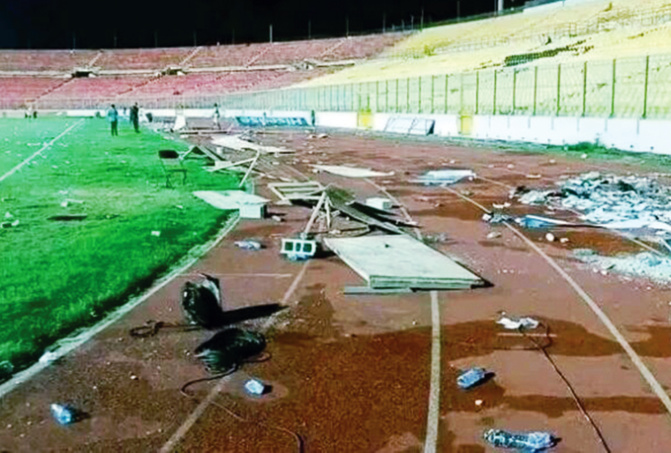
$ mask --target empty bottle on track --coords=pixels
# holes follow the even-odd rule
[[[489,429],[483,435],[484,439],[491,445],[495,447],[513,449],[519,450],[525,452],[538,452],[553,447],[556,441],[552,434],[545,432],[536,432],[516,433],[495,429]]]

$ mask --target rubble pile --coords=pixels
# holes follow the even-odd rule
[[[671,212],[668,208],[671,198],[671,187],[661,186],[655,177],[622,176],[592,172],[558,182],[559,189],[553,190],[534,190],[518,189],[514,195],[524,204],[542,204],[557,208],[572,209],[582,212],[582,219],[591,223],[613,228],[631,229],[648,227],[654,229],[671,231]]]

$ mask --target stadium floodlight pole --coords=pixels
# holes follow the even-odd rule
[[[421,8],[420,25],[420,31],[423,30],[424,24],[424,7]]]
[[[194,28],[193,33],[193,44],[195,48],[197,45],[197,32]]]
[[[308,39],[311,39],[311,20],[308,20]]]
[[[76,34],[73,30],[72,35],[72,49],[75,50],[76,48]]]
[[[386,12],[383,12],[382,19],[382,32],[385,33],[386,31]]]
[[[346,25],[345,23],[346,27],[346,32],[345,36],[349,36],[349,18],[350,17],[346,16]]]
[[[271,24],[269,24],[269,42],[272,43],[273,41],[273,25]]]

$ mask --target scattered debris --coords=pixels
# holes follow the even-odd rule
[[[250,250],[257,251],[262,249],[263,247],[261,243],[257,241],[251,240],[243,240],[241,241],[237,241],[234,243],[237,247],[242,249],[245,250]]]
[[[437,185],[444,186],[453,184],[466,178],[472,180],[477,176],[472,170],[450,169],[445,169],[443,170],[435,170],[429,171],[417,179],[409,182],[414,182],[421,183],[425,185]]]
[[[0,383],[10,378],[14,372],[14,368],[13,364],[9,361],[4,361],[0,362]]]
[[[558,190],[529,190],[525,188],[518,188],[515,193],[521,203],[528,204],[541,204],[555,208],[572,209],[582,212],[581,219],[595,225],[615,229],[639,229],[646,228],[656,230],[671,231],[671,211],[667,208],[671,202],[671,188],[659,184],[655,177],[621,176],[596,172],[592,172],[560,181]]]
[[[613,257],[607,257],[596,254],[593,250],[585,249],[577,249],[573,251],[573,255],[584,263],[594,266],[597,273],[603,270],[610,270],[616,273],[647,278],[660,282],[671,282],[671,258],[663,256],[659,256],[650,252],[644,252],[633,255],[627,254],[620,255]]]
[[[267,154],[294,153],[295,151],[290,149],[270,146],[266,146],[248,141],[243,139],[239,136],[231,135],[220,135],[214,137],[211,142],[215,145],[220,146],[238,151],[242,151],[249,150]]]
[[[370,169],[345,166],[314,165],[313,166],[315,169],[336,175],[341,176],[355,178],[363,178],[387,176],[393,176],[395,172],[390,172],[386,173],[374,171]]]
[[[478,400],[474,400],[476,401],[474,402],[477,407],[478,407],[482,406],[483,402],[484,401],[480,399],[476,399]]]
[[[541,179],[542,177],[542,175],[540,174],[527,174],[526,177],[528,179]]]
[[[565,237],[560,239],[560,243],[565,244],[569,242],[569,238],[568,238]]]
[[[356,272],[367,281],[370,287],[376,289],[399,288],[426,289],[468,289],[486,284],[482,279],[444,255],[421,242],[406,235],[380,235],[349,238],[324,238],[325,244]]]
[[[525,228],[532,229],[536,229],[551,228],[559,226],[581,226],[579,225],[564,221],[533,215],[527,215],[520,218],[515,219],[515,222]]]
[[[20,223],[19,219],[16,219],[12,221],[0,222],[0,228],[8,228],[17,227]]]
[[[475,367],[469,369],[462,373],[457,377],[457,384],[461,389],[466,390],[476,386],[484,381],[487,377],[488,373],[484,368]]]
[[[66,200],[61,203],[60,206],[64,208],[68,207],[71,204],[82,204],[85,202],[81,200],[66,199]]]
[[[348,295],[378,295],[401,294],[409,294],[413,292],[411,288],[400,288],[380,289],[376,289],[365,286],[345,286],[343,290],[343,294]]]
[[[238,190],[230,190],[226,191],[199,191],[193,192],[193,195],[201,199],[211,205],[219,209],[226,210],[238,210],[241,218],[254,219],[260,219],[266,217],[266,205],[270,200]]]
[[[551,233],[547,233],[545,236],[546,241],[549,242],[554,242],[555,240],[555,236]]]
[[[538,321],[532,318],[528,317],[515,318],[509,317],[504,314],[496,323],[503,326],[505,329],[512,330],[520,330],[533,329],[537,328],[540,324]]]
[[[227,320],[224,312],[222,308],[222,300],[219,280],[211,276],[205,274],[201,274],[201,280],[194,282],[187,281],[182,288],[182,292],[181,305],[188,323],[200,326],[207,329],[214,329],[225,325]]]
[[[271,191],[281,200],[285,202],[290,202],[294,200],[312,200],[316,201],[320,199],[321,195],[325,188],[319,182],[313,181],[308,182],[294,182],[272,183],[268,185]]]
[[[505,203],[499,204],[493,203],[492,205],[494,209],[499,209],[499,210],[508,208],[512,205],[508,202],[503,202]]]
[[[155,230],[151,232],[151,236],[158,237],[162,236],[161,235],[161,231]]]
[[[260,396],[269,393],[271,387],[256,379],[249,379],[244,385],[244,389],[250,394],[256,396]]]
[[[379,197],[374,197],[366,199],[365,204],[368,206],[381,210],[388,210],[392,208],[392,203],[390,199]]]
[[[317,249],[317,244],[314,240],[290,238],[282,238],[281,254],[287,256],[287,258],[293,261],[297,261],[309,259],[315,256]]]
[[[238,328],[229,328],[216,333],[215,335],[198,346],[195,351],[196,357],[203,361],[209,371],[213,373],[221,373],[233,371],[245,361],[252,357],[259,355],[265,349],[266,341],[262,334],[251,331]]]
[[[272,215],[271,218],[274,221],[278,223],[279,223],[283,222],[283,218],[280,216],[276,215]]]
[[[49,217],[48,216],[48,220],[53,221],[79,221],[84,220],[88,217],[87,214],[59,214],[61,215],[56,215]]]
[[[73,423],[83,418],[83,413],[77,410],[73,407],[69,405],[65,404],[60,404],[54,403],[50,405],[50,411],[54,419],[61,425],[68,425]]]
[[[494,447],[502,448],[515,449],[527,452],[535,452],[544,450],[552,447],[556,444],[556,440],[552,434],[544,432],[515,433],[497,429],[490,429],[483,433],[484,440]]]
[[[499,232],[491,232],[485,237],[488,239],[494,239],[499,238],[503,235]]]
[[[507,222],[513,221],[515,219],[511,216],[499,213],[492,213],[490,214],[486,213],[482,215],[482,220],[488,223],[493,224],[501,224]]]

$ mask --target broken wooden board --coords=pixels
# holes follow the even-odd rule
[[[273,183],[267,185],[270,189],[280,200],[289,202],[293,200],[311,200],[318,201],[321,197],[324,187],[319,182],[313,181],[307,182],[295,182]]]
[[[345,166],[316,165],[312,165],[315,169],[336,175],[345,177],[358,178],[363,178],[387,176],[393,176],[395,172],[387,172],[387,173],[375,171],[365,168],[361,168]]]
[[[266,146],[241,139],[239,136],[221,135],[212,139],[212,143],[215,145],[220,146],[238,151],[244,151],[249,150],[267,154],[279,154],[294,153],[295,151],[290,149],[271,146]]]
[[[368,282],[370,288],[376,289],[399,288],[406,288],[430,290],[435,289],[467,289],[485,285],[484,280],[444,255],[421,242],[406,235],[383,235],[351,238],[324,238],[325,245],[335,252],[343,261]]]
[[[243,191],[231,190],[226,191],[196,191],[192,194],[218,209],[227,210],[239,210],[242,205],[250,205],[265,204],[270,201],[266,199]]]

